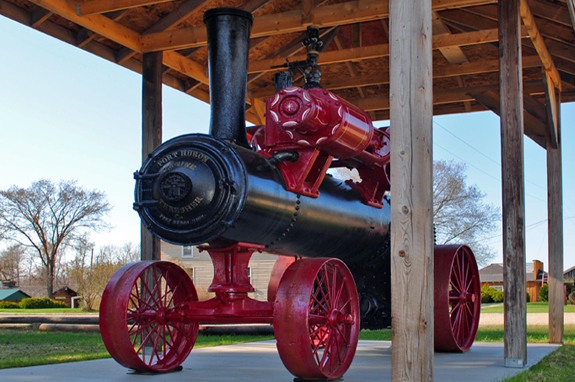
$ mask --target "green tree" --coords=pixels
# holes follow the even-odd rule
[[[60,181],[57,185],[48,180],[40,180],[35,182],[28,188],[13,186],[7,190],[0,191],[0,235],[20,245],[30,249],[40,260],[47,276],[47,295],[52,298],[55,270],[58,257],[66,246],[71,244],[76,239],[92,231],[98,231],[106,227],[103,221],[104,216],[109,212],[110,206],[104,193],[96,190],[87,191],[77,186],[75,181]]]
[[[539,297],[540,301],[545,302],[547,302],[549,293],[548,290],[548,284],[544,284],[539,290]]]

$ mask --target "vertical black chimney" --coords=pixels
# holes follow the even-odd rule
[[[234,142],[245,147],[249,147],[245,125],[245,107],[247,84],[248,61],[250,29],[254,19],[250,12],[240,9],[223,7],[211,9],[204,13],[203,19],[207,29],[211,113],[210,134],[214,137]]]

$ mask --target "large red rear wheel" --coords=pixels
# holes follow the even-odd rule
[[[184,270],[172,263],[160,261],[142,261],[125,265],[116,272],[107,284],[102,299],[100,310],[100,327],[103,340],[108,351],[116,361],[126,367],[141,371],[151,371],[160,372],[172,370],[180,365],[188,356],[196,340],[198,332],[198,323],[185,323],[178,319],[174,311],[186,301],[197,301],[197,295],[191,280]]]
[[[457,245],[447,245],[445,246],[436,246],[434,256],[435,311],[434,322],[435,350],[440,351],[463,352],[469,350],[475,339],[479,323],[481,302],[481,290],[478,267],[470,247]]]
[[[354,280],[347,266],[341,261],[337,259],[316,258],[299,260],[291,265],[285,272],[278,289],[274,309],[274,328],[279,355],[287,369],[295,376],[306,379],[338,379],[347,371],[351,364],[357,347],[360,325],[359,300]]]

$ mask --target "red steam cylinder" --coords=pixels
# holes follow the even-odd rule
[[[269,118],[286,134],[266,134],[266,147],[278,145],[278,139],[284,142],[288,141],[301,147],[318,147],[335,158],[344,159],[352,158],[366,165],[386,165],[389,161],[389,136],[384,132],[374,128],[370,117],[366,112],[328,91],[320,88],[303,89],[298,87],[289,87],[279,91],[268,103]]]

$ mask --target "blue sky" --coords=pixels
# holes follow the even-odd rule
[[[140,167],[141,121],[141,76],[119,66],[3,17],[0,17],[0,51],[4,53],[0,66],[0,123],[1,139],[0,160],[2,167],[0,174],[0,190],[15,185],[25,187],[42,177],[53,181],[75,179],[82,188],[104,190],[113,208],[109,218],[110,231],[92,236],[97,245],[139,243],[139,218],[132,208],[134,182],[132,173]],[[501,206],[501,167],[499,118],[491,112],[434,117],[434,159],[463,161],[468,165],[467,176],[468,184],[476,184],[486,195],[485,202]],[[527,261],[538,259],[547,264],[546,152],[526,137],[525,142],[526,215]],[[575,187],[575,128],[575,103],[562,105],[564,194],[565,269],[575,266],[575,204],[572,198]],[[164,86],[163,108],[164,140],[189,132],[208,132],[210,106],[180,92]],[[498,254],[493,262],[501,262],[501,234],[497,231],[488,241]]]

